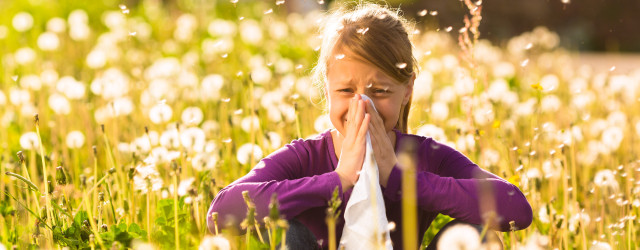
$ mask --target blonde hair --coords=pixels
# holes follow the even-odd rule
[[[313,79],[317,87],[324,91],[324,86],[327,81],[327,68],[330,56],[337,50],[346,48],[369,63],[375,66],[400,83],[407,85],[417,70],[417,62],[413,55],[412,46],[408,32],[410,25],[408,21],[387,7],[375,4],[365,3],[350,9],[341,8],[329,14],[322,30],[323,40],[317,65],[313,68]],[[395,127],[403,133],[407,133],[407,123],[411,102],[411,96],[409,102],[401,108],[399,119]]]

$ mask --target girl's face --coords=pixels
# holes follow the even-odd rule
[[[412,91],[413,84],[415,76],[410,79],[408,84],[403,84],[398,82],[394,79],[375,66],[368,63],[348,50],[344,49],[333,54],[328,62],[327,75],[326,97],[328,99],[330,119],[335,128],[343,135],[345,135],[346,116],[347,116],[350,99],[356,94],[364,94],[371,98],[378,112],[384,123],[385,130],[388,132],[392,130],[398,122],[401,108],[409,101]]]

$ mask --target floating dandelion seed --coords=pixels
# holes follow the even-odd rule
[[[420,11],[419,10],[418,15],[422,17],[428,14],[428,11],[425,9],[424,9]]]
[[[362,35],[366,35],[364,34],[370,29],[367,27],[365,28],[360,28],[356,30],[356,32]]]
[[[533,44],[532,43],[528,43],[525,47],[525,50],[528,50],[532,48]]]
[[[432,54],[432,51],[430,50],[428,51],[427,51],[423,54],[426,56],[428,56]]]
[[[230,0],[230,2],[234,4],[238,3],[238,0]]]
[[[119,4],[119,8],[122,10],[127,9],[126,5],[122,4]]]
[[[285,3],[285,1],[283,0],[277,0],[276,3],[276,5],[281,5]]]
[[[303,67],[303,65],[302,64],[298,64],[298,66],[297,64],[295,68],[298,69],[302,69]]]
[[[129,14],[130,12],[130,10],[129,9],[126,9],[122,10],[122,13],[125,14]]]
[[[133,32],[129,32],[129,36],[134,36],[138,33],[134,31]]]
[[[463,28],[459,29],[459,33],[464,33],[468,30],[467,29],[466,27],[461,27]]]
[[[569,4],[570,2],[570,0],[562,0],[560,1],[564,4]]]
[[[345,58],[345,55],[343,54],[339,54],[335,56],[335,59],[338,60]]]
[[[431,11],[428,13],[432,16],[434,16],[438,15],[438,11]]]
[[[242,16],[241,16],[237,19],[242,20],[245,18]],[[237,2],[237,1],[236,0],[236,2]]]
[[[400,69],[402,69],[406,68],[407,64],[408,63],[400,62],[402,63],[397,63],[395,66]]]
[[[366,85],[366,88],[371,88],[373,85],[373,83],[368,83],[370,84]]]
[[[230,102],[230,98],[225,98],[221,99],[221,101],[226,103]]]
[[[616,68],[616,66],[612,66],[609,70],[611,72],[615,70]]]
[[[446,33],[447,32],[449,32],[454,28],[452,26],[449,26],[445,28]]]
[[[234,111],[234,114],[236,115],[240,115],[244,112],[243,111],[242,109],[238,109]]]
[[[19,77],[20,76],[15,75],[11,77],[12,80],[16,82],[18,81]]]
[[[519,64],[523,67],[527,66],[528,62],[529,64],[529,59],[526,59],[524,60]]]
[[[318,3],[318,4],[322,5],[326,2],[323,0],[319,0]]]
[[[232,142],[232,139],[230,138],[225,138],[227,139],[223,139],[222,142],[224,143],[228,143]]]
[[[264,12],[265,15],[273,13],[273,9],[270,9]]]

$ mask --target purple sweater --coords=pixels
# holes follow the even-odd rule
[[[223,226],[234,220],[237,227],[246,216],[247,208],[241,193],[246,189],[256,205],[257,218],[262,218],[268,215],[268,206],[272,192],[277,193],[281,212],[287,219],[295,218],[311,230],[323,247],[327,246],[328,231],[325,221],[327,204],[335,187],[339,187],[342,201],[341,210],[342,215],[352,190],[343,192],[338,174],[334,171],[338,163],[332,140],[331,132],[327,130],[313,139],[299,139],[294,141],[261,160],[248,174],[230,184],[219,192],[211,204],[208,214],[218,212],[219,216],[218,225]],[[532,210],[525,197],[517,187],[495,175],[480,168],[461,153],[450,147],[427,137],[397,132],[395,152],[399,152],[399,145],[408,146],[414,149],[414,159],[417,164],[418,224],[418,239],[421,240],[424,233],[436,216],[441,213],[468,223],[482,224],[483,220],[480,206],[479,189],[492,191],[498,223],[491,227],[496,230],[509,231],[509,221],[514,221],[517,229],[523,229],[529,226],[532,220]],[[396,165],[390,174],[386,188],[382,188],[388,221],[395,222],[396,228],[390,234],[395,249],[402,249],[402,224],[401,195],[402,169]],[[341,217],[337,223],[337,240],[339,240],[345,220]],[[213,223],[208,215],[208,228],[213,231]]]

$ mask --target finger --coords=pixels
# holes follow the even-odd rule
[[[348,114],[347,112],[346,120],[347,120],[345,125],[346,127],[346,131],[347,135],[344,136],[349,136],[349,134],[353,134],[355,131],[353,127],[353,115],[355,110],[354,106],[355,100],[355,98],[351,98],[349,105]]]
[[[368,113],[372,114],[371,122],[376,126],[383,126],[383,123],[381,118],[379,114],[375,109],[372,102],[369,100],[367,100],[367,106],[366,104],[367,112]]]
[[[357,100],[357,105],[355,118],[356,126],[357,129],[360,130],[363,123],[363,120],[365,115],[364,106],[364,102],[361,100]]]
[[[362,123],[362,125],[359,131],[358,132],[358,139],[360,140],[364,140],[366,144],[366,134],[370,125],[371,115],[369,114],[365,114]]]

